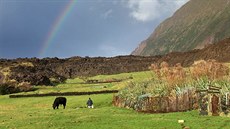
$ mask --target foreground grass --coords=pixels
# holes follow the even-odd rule
[[[139,113],[130,109],[118,108],[112,106],[112,100],[113,94],[100,94],[102,95],[67,96],[67,106],[64,110],[62,106],[57,110],[52,110],[52,104],[55,98],[56,97],[41,97],[19,98],[10,98],[6,95],[4,96],[0,96],[0,129],[75,129],[138,129],[181,129],[181,125],[176,122],[181,119],[185,120],[185,126],[187,126],[191,129],[230,129],[230,119],[226,117],[221,117],[199,116],[197,111],[160,114],[149,114]],[[50,87],[39,86],[37,91],[26,93],[19,93],[22,94],[58,92],[90,91],[99,90],[121,89],[126,86],[129,81],[139,82],[152,77],[151,72],[139,72],[137,73],[128,73],[113,75],[101,75],[90,78],[91,79],[98,79],[98,80],[115,78],[120,79],[126,78],[132,76],[133,80],[127,80],[118,83],[92,84],[79,84],[83,80],[75,79],[67,80],[66,84],[60,84],[54,87],[50,86]],[[89,109],[85,108],[85,104],[89,97],[93,98],[95,109]]]
[[[193,129],[229,129],[230,125],[230,119],[226,117],[221,117],[199,116],[197,111],[184,112],[178,113],[154,114],[150,114],[138,113],[132,110],[128,109],[113,107],[111,103],[112,98],[113,94],[104,94],[106,95],[76,96],[67,96],[67,105],[66,109],[63,109],[62,106],[57,110],[53,110],[51,106],[55,97],[19,98],[8,98],[8,96],[0,96],[0,128],[3,129],[13,128],[22,129],[49,129],[47,128],[56,129],[110,129],[175,129],[180,129],[181,127],[176,121],[180,119],[185,119],[185,125]],[[94,100],[95,105],[95,109],[89,109],[85,108],[85,104],[89,96]]]

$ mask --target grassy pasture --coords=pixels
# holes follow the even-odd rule
[[[185,119],[185,125],[191,127],[191,129],[229,129],[230,125],[230,120],[226,117],[221,117],[199,116],[197,111],[183,112],[177,113],[155,114],[149,114],[139,113],[132,110],[114,107],[111,105],[112,94],[107,94],[105,95],[67,96],[67,106],[65,110],[61,105],[58,110],[53,110],[51,106],[55,97],[19,98],[10,99],[8,96],[0,96],[0,129],[40,129],[44,128],[59,129],[109,129],[107,128],[116,129],[180,129],[181,127],[176,121],[180,119]],[[95,109],[89,109],[85,108],[85,104],[89,96],[94,100],[95,105]]]
[[[181,129],[181,125],[176,122],[181,119],[185,120],[185,126],[187,126],[191,129],[230,129],[230,121],[229,117],[221,117],[199,116],[197,111],[170,113],[149,114],[139,113],[130,109],[112,107],[112,100],[113,94],[101,94],[99,95],[69,96],[67,96],[67,106],[65,110],[61,105],[58,110],[53,110],[51,106],[56,96],[48,97],[40,97],[18,98],[9,98],[8,95],[0,96],[0,129]],[[114,75],[106,75],[108,76],[101,75],[90,78],[91,79],[106,79],[115,78],[120,79],[125,78],[131,75],[135,79],[126,81],[119,83],[91,84],[77,84],[83,80],[77,79],[67,80],[67,83],[59,85],[55,87],[50,86],[50,87],[39,86],[39,90],[27,93],[19,93],[22,94],[39,93],[75,91],[84,91],[103,90],[104,88],[98,85],[107,85],[107,90],[112,89],[121,89],[130,81],[144,81],[142,79],[152,77],[151,72],[140,72],[138,73],[129,73]],[[85,108],[87,99],[90,97],[93,99],[95,108],[93,109],[89,109]]]
[[[56,86],[37,86],[35,87],[39,89],[38,90],[29,92],[22,92],[17,94],[41,94],[53,92],[76,92],[91,91],[110,90],[118,90],[124,88],[127,84],[128,82],[133,81],[137,82],[145,80],[145,78],[149,79],[152,75],[152,72],[148,71],[144,71],[146,72],[141,72],[125,73],[113,75],[100,75],[88,78],[89,79],[105,80],[112,79],[125,79],[127,80],[125,80],[121,82],[106,83],[92,84],[80,84],[84,82],[84,81],[78,78],[73,79],[69,79],[65,82],[67,83],[59,84]],[[134,78],[132,79],[127,79],[126,78],[130,77],[131,76]],[[104,88],[105,87],[107,88]]]

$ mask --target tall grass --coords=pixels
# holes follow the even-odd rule
[[[222,90],[224,92],[229,92],[230,88],[229,73],[229,67],[222,63],[220,63],[214,60],[209,60],[207,61],[201,60],[194,62],[194,63],[191,67],[187,68],[183,68],[180,63],[179,63],[172,67],[169,67],[168,63],[167,62],[163,62],[159,65],[155,64],[153,64],[149,67],[153,74],[152,79],[147,81],[146,80],[141,82],[135,83],[132,82],[128,84],[124,90],[120,92],[120,95],[124,97],[128,97],[132,96],[132,98],[136,98],[141,95],[150,93],[151,94],[155,96],[166,96],[172,94],[171,92],[175,92],[178,94],[183,92],[181,91],[186,91],[186,89],[192,88],[207,89],[208,86],[211,85],[222,87],[223,87],[224,91]]]
[[[187,81],[186,71],[183,68],[180,63],[177,64],[173,67],[169,67],[169,66],[167,62],[163,62],[159,65],[161,66],[157,66],[156,64],[152,64],[150,68],[155,74],[157,78],[158,79],[167,83],[168,89],[170,90],[174,88],[176,87],[174,86],[181,85]]]
[[[191,70],[191,76],[195,79],[199,79],[203,77],[207,77],[210,81],[219,80],[223,80],[224,78],[225,77],[229,75],[229,67],[225,65],[222,63],[220,63],[214,60],[207,60],[209,61],[199,60],[201,61],[197,61],[192,65]]]

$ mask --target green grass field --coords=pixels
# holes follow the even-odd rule
[[[121,82],[106,83],[94,84],[78,84],[83,82],[85,82],[84,81],[78,78],[74,79],[69,79],[65,82],[67,83],[59,84],[56,86],[37,86],[35,87],[39,89],[38,90],[30,92],[22,92],[17,94],[42,94],[52,92],[74,92],[91,91],[110,90],[118,90],[123,88],[131,81],[139,82],[149,78],[152,76],[152,72],[148,71],[144,71],[146,72],[141,72],[125,73],[113,75],[100,75],[93,77],[88,78],[91,79],[103,80],[112,79],[125,79],[125,80]],[[130,77],[131,76],[134,78],[132,79],[126,79],[126,78]]]
[[[113,107],[111,103],[112,98],[113,94],[105,94],[107,95],[73,96],[67,96],[67,106],[64,110],[62,106],[57,110],[53,110],[51,106],[55,97],[19,98],[10,99],[8,96],[0,96],[0,128],[3,129],[13,128],[22,129],[46,129],[50,128],[57,129],[120,129],[174,129],[179,129],[182,127],[177,122],[177,120],[181,119],[185,120],[185,125],[190,127],[192,129],[230,129],[230,119],[226,117],[221,117],[199,116],[197,111],[183,112],[177,113],[155,114],[149,114],[139,113],[130,109],[125,109],[121,108]],[[85,108],[85,104],[88,98],[89,96],[94,100],[95,108],[91,109]]]
[[[58,110],[53,110],[51,106],[56,96],[48,97],[40,97],[18,98],[9,98],[8,95],[0,96],[0,129],[181,129],[181,125],[177,121],[181,119],[185,120],[185,126],[187,126],[191,129],[230,129],[230,117],[224,117],[199,116],[198,111],[194,111],[173,113],[149,114],[139,113],[130,109],[112,107],[112,100],[113,94],[101,94],[99,95],[69,96],[66,96],[67,100],[67,106],[65,110],[61,105]],[[38,92],[39,93],[57,91],[61,92],[70,91],[80,91],[78,89],[90,91],[100,87],[95,87],[95,84],[87,85],[83,84],[74,84],[82,80],[76,79],[72,80],[67,80],[67,84],[61,84],[56,87],[39,87],[39,90],[30,93]],[[133,81],[140,81],[151,76],[151,72],[142,72],[138,73],[129,73],[116,75],[104,76],[100,76],[92,77],[97,79],[127,77],[132,74],[133,78]],[[121,83],[103,84],[101,85],[111,85],[106,89],[119,89],[124,87],[130,80],[127,80]],[[91,109],[86,108],[86,102],[90,96],[93,99],[95,108]]]

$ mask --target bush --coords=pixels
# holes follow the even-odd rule
[[[17,83],[18,82],[12,81],[11,82],[0,84],[0,94],[2,95],[15,93],[22,92],[32,91],[35,90],[30,84],[26,82],[20,83],[19,84]]]
[[[209,60],[207,61],[202,60],[198,61],[194,62],[194,63],[191,68],[191,74],[194,79],[198,79],[203,77],[207,77],[208,79],[212,81],[215,80],[220,80],[224,78],[225,76],[229,75],[229,68],[223,64],[215,61],[216,60]]]
[[[19,89],[15,87],[15,83],[11,83],[13,82],[9,83],[6,83],[0,84],[0,94],[3,95],[7,94],[16,93],[20,91]]]
[[[226,66],[222,63],[217,62],[214,60],[207,60],[209,61],[200,60],[200,61],[193,62],[195,63],[186,71],[179,63],[177,64],[173,67],[169,67],[169,66],[166,62],[162,62],[159,66],[155,64],[152,64],[150,68],[155,74],[156,75],[155,77],[160,80],[166,82],[170,90],[178,86],[185,85],[186,83],[190,83],[196,81],[207,80],[212,82],[218,80],[224,80],[229,74],[229,67]]]
[[[135,108],[135,105],[143,106],[147,106],[140,109],[144,109],[149,107],[140,101],[139,102],[139,98],[148,96],[161,98],[158,100],[163,102],[164,97],[176,98],[181,95],[185,94],[186,95],[193,92],[198,89],[206,89],[210,86],[222,87],[220,91],[223,96],[230,91],[230,87],[229,68],[223,64],[219,63],[214,60],[205,61],[203,60],[196,62],[189,68],[183,68],[179,63],[174,66],[170,68],[167,62],[163,62],[159,65],[153,64],[149,67],[153,72],[153,79],[143,81],[138,83],[134,82],[128,83],[126,87],[118,92],[118,97],[124,106],[125,107]],[[227,106],[222,104],[223,111]],[[196,98],[195,93],[191,97]]]
[[[175,86],[181,85],[186,82],[187,82],[187,79],[186,72],[183,68],[180,63],[177,64],[173,67],[169,67],[168,63],[167,62],[163,62],[159,65],[161,66],[157,66],[156,64],[152,64],[150,68],[155,74],[157,79],[164,81],[167,83],[169,89],[171,89],[175,88]]]

